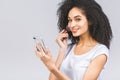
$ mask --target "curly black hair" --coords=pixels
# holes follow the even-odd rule
[[[111,27],[109,21],[107,17],[103,11],[100,5],[94,0],[63,0],[59,5],[61,6],[59,7],[57,12],[58,18],[58,27],[60,31],[64,29],[66,29],[66,27],[68,24],[68,14],[71,9],[75,7],[79,8],[79,9],[83,10],[84,13],[87,19],[91,24],[90,26],[89,24],[89,30],[90,34],[92,37],[94,39],[100,43],[106,45],[109,49],[110,47],[110,42],[112,38],[112,32]],[[67,33],[69,34],[69,38],[73,44],[74,43],[75,43],[79,41],[79,37],[74,37],[71,32]]]

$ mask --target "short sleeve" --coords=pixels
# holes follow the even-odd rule
[[[105,65],[104,64],[104,69],[105,69],[109,61],[109,49],[104,45],[100,45],[96,51],[92,58],[92,60],[98,56],[103,54],[107,56],[107,61]]]
[[[96,57],[103,54],[107,56],[107,60],[109,57],[109,49],[104,45],[100,45],[96,50],[95,54],[93,55],[92,60]]]

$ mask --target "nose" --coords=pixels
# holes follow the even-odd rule
[[[75,27],[76,23],[75,21],[72,21],[70,25],[70,27]]]

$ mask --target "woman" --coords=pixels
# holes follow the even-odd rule
[[[96,1],[92,0],[64,0],[60,5],[59,9],[58,10],[58,15],[59,17],[58,24],[60,31],[60,32],[56,40],[56,41],[60,47],[58,55],[56,62],[54,62],[51,56],[51,53],[48,48],[46,50],[47,54],[45,54],[41,45],[39,44],[38,43],[36,47],[42,51],[35,51],[36,53],[40,58],[46,66],[50,71],[51,72],[50,75],[49,80],[101,80],[102,78],[102,74],[109,57],[109,53],[110,43],[112,37],[112,33],[108,18],[107,18],[99,4]],[[71,40],[71,44],[67,45],[67,39],[69,39]]]

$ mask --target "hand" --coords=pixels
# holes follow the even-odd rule
[[[43,62],[50,71],[55,67],[55,64],[52,58],[52,56],[50,51],[47,47],[45,50],[46,50],[46,54],[43,49],[43,48],[39,42],[36,46],[35,52],[36,54]]]
[[[56,41],[60,47],[62,49],[66,49],[67,47],[67,42],[68,34],[66,30],[65,29],[61,31],[58,36],[56,40]]]

